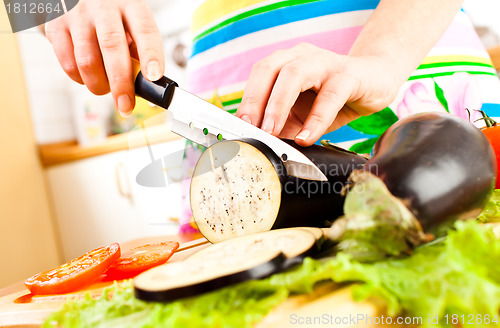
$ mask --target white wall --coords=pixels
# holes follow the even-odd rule
[[[73,140],[75,136],[71,118],[72,108],[70,93],[71,80],[64,72],[60,66],[53,52],[51,45],[45,37],[35,28],[23,32],[17,33],[23,66],[24,74],[29,97],[29,102],[36,141],[41,144],[69,140]]]

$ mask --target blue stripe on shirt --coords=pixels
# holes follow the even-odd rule
[[[329,140],[333,143],[345,142],[348,141],[378,137],[377,135],[371,135],[365,134],[350,127],[350,126],[346,125],[336,130],[326,134],[321,137],[320,140],[323,139]]]
[[[354,11],[374,9],[378,6],[379,0],[325,0],[315,2],[291,6],[278,9],[252,16],[235,22],[212,33],[205,36],[194,43],[192,49],[192,57],[220,44],[245,35],[258,31],[293,22],[321,16]]]
[[[484,103],[481,108],[489,117],[496,118],[500,117],[500,104],[492,103]]]

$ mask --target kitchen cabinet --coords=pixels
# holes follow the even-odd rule
[[[184,144],[183,138],[148,146],[136,147],[129,142],[131,148],[48,167],[47,172],[64,259],[66,261],[95,248],[115,242],[122,242],[147,236],[170,235],[178,232],[178,221],[181,211],[181,166]]]
[[[28,99],[20,61],[16,35],[11,32],[7,15],[4,6],[0,6],[0,43],[2,47],[0,54],[0,93],[2,117],[0,121],[0,253],[0,288],[31,275],[39,271],[48,269],[60,263],[59,251],[47,189],[45,173],[38,159],[37,149],[31,123]]]

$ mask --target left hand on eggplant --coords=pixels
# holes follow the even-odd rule
[[[293,139],[302,146],[310,146],[327,131],[332,131],[363,115],[367,115],[383,109],[392,102],[404,80],[400,79],[392,63],[378,56],[359,56],[341,55],[306,43],[302,43],[290,49],[279,50],[255,64],[250,74],[241,103],[236,114],[240,118],[280,138]]]

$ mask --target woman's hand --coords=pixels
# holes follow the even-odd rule
[[[340,55],[309,45],[303,44],[288,50],[278,51],[257,63],[253,69],[246,87],[241,105],[237,112],[238,116],[275,135],[286,138],[294,138],[300,145],[307,146],[313,144],[323,133],[337,128],[362,115],[367,115],[384,108],[392,102],[401,86],[418,66],[443,34],[461,7],[463,0],[425,0],[415,1],[381,0],[354,43],[347,56]]]
[[[45,24],[45,34],[52,44],[58,59],[63,69],[74,81],[86,85],[91,92],[99,95],[111,92],[118,110],[125,115],[130,113],[135,103],[131,58],[132,56],[140,60],[141,70],[149,80],[155,81],[162,77],[164,72],[164,58],[162,48],[161,37],[152,15],[144,0],[81,0],[71,11]]]
[[[362,115],[367,115],[380,110],[389,105],[397,94],[402,81],[397,78],[398,74],[392,74],[393,69],[390,64],[375,56],[351,56],[341,55],[307,44],[300,44],[290,49],[277,51],[254,65],[243,96],[242,102],[235,115],[272,134],[283,138],[294,139],[303,146],[311,145],[325,133],[344,125]]]

